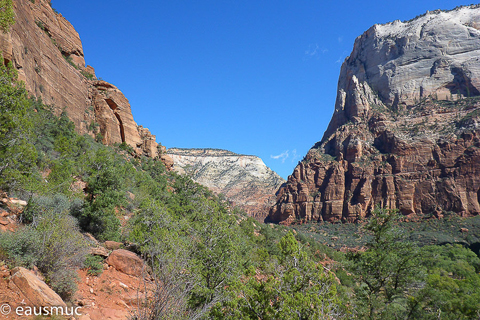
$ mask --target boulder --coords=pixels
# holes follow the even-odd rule
[[[164,164],[167,169],[168,170],[172,170],[174,166],[174,161],[171,156],[166,154],[159,155],[161,160]]]
[[[10,201],[12,204],[24,207],[28,205],[27,201],[16,199],[11,199]]]
[[[10,280],[23,294],[30,302],[32,306],[40,307],[43,306],[49,306],[66,307],[66,305],[59,295],[56,293],[41,280],[30,271],[22,267],[16,267],[11,272],[11,276]]]
[[[144,264],[143,260],[134,253],[130,251],[122,249],[118,249],[113,251],[107,259],[106,262],[108,265],[113,267],[117,270],[126,274],[134,276],[140,276],[144,269]]]
[[[107,248],[109,250],[115,250],[120,249],[123,245],[124,244],[119,242],[113,241],[105,241],[104,246],[105,244],[105,248]]]
[[[94,247],[90,248],[90,253],[91,255],[95,255],[105,257],[105,258],[109,256],[109,252],[106,248],[99,246],[98,247]]]

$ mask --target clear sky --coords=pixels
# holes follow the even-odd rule
[[[135,122],[148,128],[165,147],[202,148],[220,148],[261,157],[267,165],[285,178],[292,173],[295,166],[315,143],[321,139],[333,112],[340,65],[352,50],[354,39],[374,24],[410,19],[429,10],[454,8],[472,2],[456,0],[379,1],[279,0],[150,0],[146,1],[106,0],[52,0],[53,7],[70,21],[79,33],[82,40],[86,63],[94,67],[97,76],[117,86],[130,101]]]

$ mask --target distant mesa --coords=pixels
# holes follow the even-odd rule
[[[169,154],[184,155],[210,156],[245,156],[247,155],[239,154],[235,153],[231,151],[221,149],[209,148],[181,148],[173,147],[175,148],[170,148],[168,152]]]
[[[266,216],[271,205],[275,203],[275,193],[285,180],[265,165],[259,157],[248,155],[237,154],[228,150],[214,149],[193,149],[171,148],[166,153],[173,159],[174,165],[174,170],[180,173],[189,175],[197,182],[207,187],[217,194],[222,194],[230,201],[234,204],[242,208],[251,216],[263,221]]]

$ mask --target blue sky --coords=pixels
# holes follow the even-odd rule
[[[451,0],[384,1],[242,0],[175,0],[165,1],[85,0],[81,1],[53,0],[51,5],[73,24],[82,39],[86,62],[95,68],[97,76],[117,86],[130,101],[135,122],[148,128],[165,147],[202,148],[219,148],[261,157],[267,165],[285,178],[292,173],[295,166],[315,143],[321,139],[333,112],[339,71],[342,62],[352,51],[354,39],[376,23],[410,19],[429,10],[454,8],[472,2]]]

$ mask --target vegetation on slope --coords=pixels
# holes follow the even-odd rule
[[[397,212],[378,209],[361,230],[365,237],[364,250],[345,254],[329,248],[303,233],[280,226],[262,225],[244,215],[189,178],[166,171],[160,160],[134,156],[126,145],[108,147],[95,142],[93,138],[76,134],[72,123],[65,113],[55,117],[49,106],[29,97],[12,68],[0,67],[0,188],[29,201],[21,217],[26,226],[13,233],[0,233],[0,258],[12,265],[37,266],[49,284],[66,299],[71,298],[76,289],[75,276],[77,269],[89,265],[93,274],[99,270],[99,261],[87,255],[88,245],[81,232],[89,232],[101,240],[120,240],[130,244],[149,264],[154,284],[153,298],[148,299],[136,312],[134,319],[352,319],[474,319],[480,315],[480,259],[470,250],[458,245],[420,247],[396,228]]]
[[[89,136],[81,136],[75,133],[74,126],[65,113],[55,117],[49,106],[29,97],[12,68],[0,67],[0,114],[2,141],[0,152],[2,167],[0,178],[0,188],[29,202],[21,217],[25,226],[14,233],[0,233],[0,257],[11,265],[37,266],[51,286],[67,300],[76,290],[75,271],[86,264],[92,266],[92,258],[87,255],[88,245],[81,233],[88,232],[101,240],[115,240],[131,243],[150,265],[157,284],[155,298],[138,311],[138,319],[179,318],[250,318],[260,313],[272,318],[290,318],[294,310],[307,315],[319,315],[321,306],[336,314],[342,309],[332,274],[326,271],[317,263],[325,257],[301,248],[291,233],[287,234],[285,229],[260,225],[214,195],[204,187],[193,182],[190,178],[166,171],[160,160],[133,156],[124,145],[109,147],[96,142]],[[263,310],[273,298],[277,303]]]
[[[13,8],[13,4],[12,0],[0,0],[0,31],[4,32],[4,33],[8,32],[10,28],[15,22],[15,16]]]

